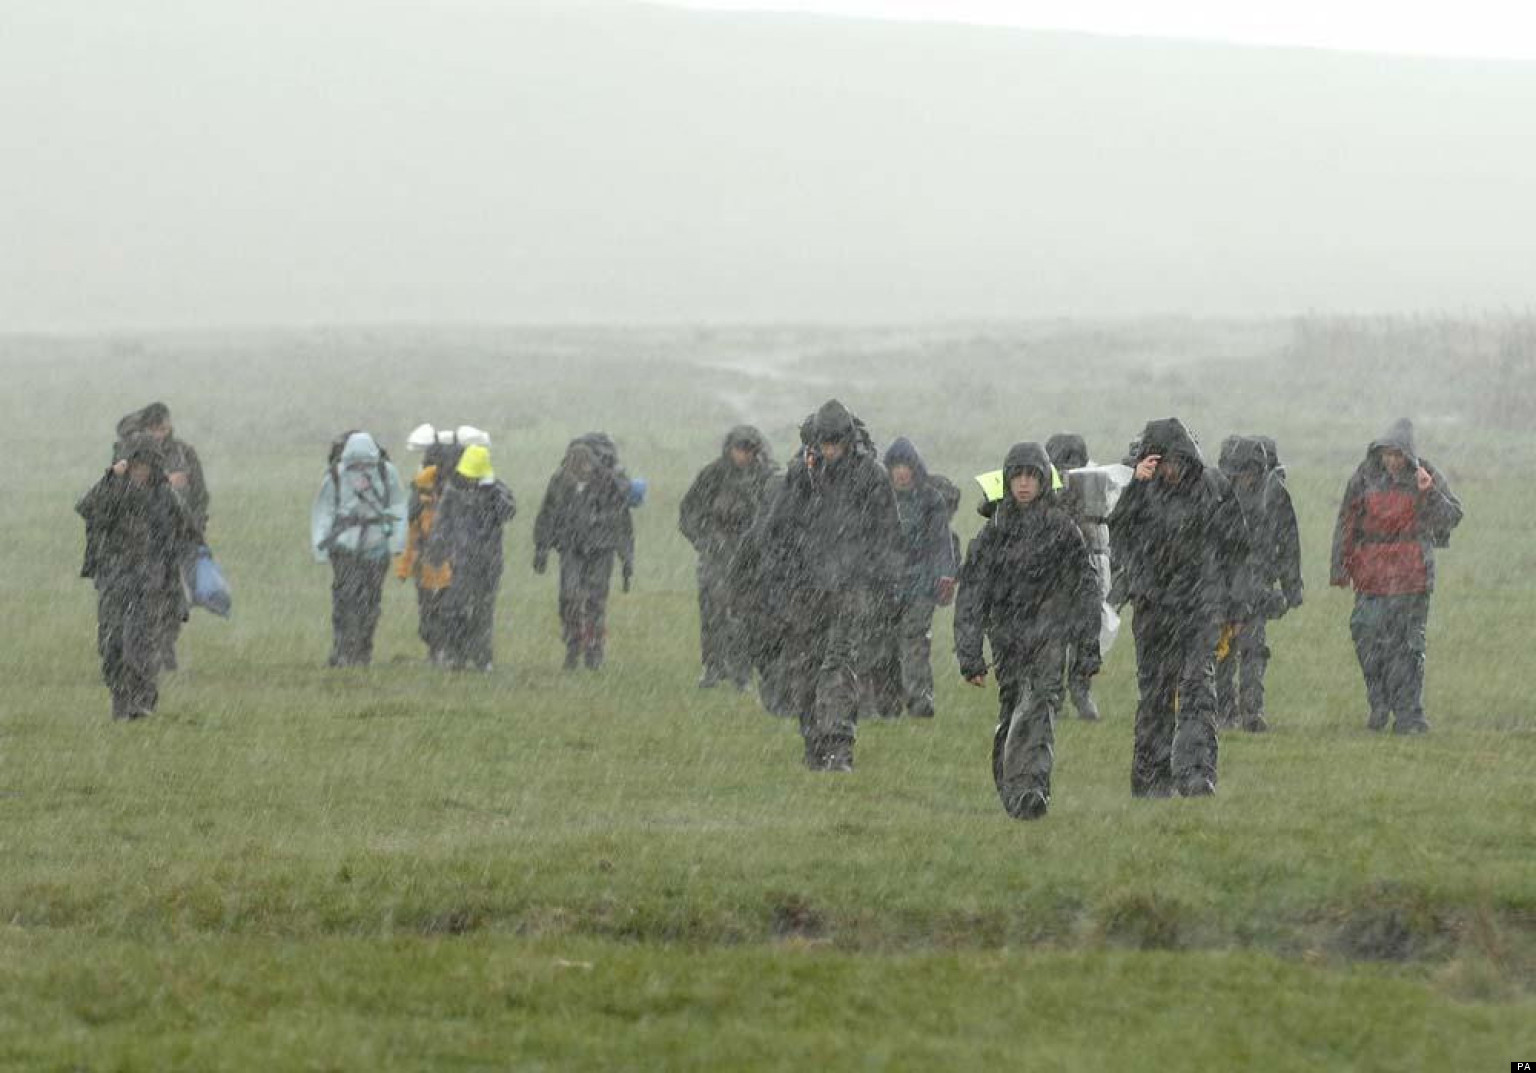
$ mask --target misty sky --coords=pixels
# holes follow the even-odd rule
[[[1434,60],[1063,36],[990,28],[699,11],[618,1],[366,0],[6,0],[0,14],[0,331],[382,323],[919,321],[1161,313],[1264,315],[1309,311],[1530,309],[1536,246],[1535,63]]]
[[[1132,35],[1443,56],[1536,58],[1536,6],[1500,0],[1300,0],[1234,3],[1229,0],[898,0],[660,0],[680,6],[733,11],[795,11],[892,19],[951,21],[1120,35]]]

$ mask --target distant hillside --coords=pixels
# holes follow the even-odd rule
[[[1536,66],[1108,40],[1069,35],[782,16],[718,15],[616,3],[333,3],[310,8],[281,2],[72,4],[11,0],[0,40],[0,123],[9,151],[0,178],[0,329],[362,321],[914,320],[1185,312],[1199,314],[1527,306],[1533,293]]]

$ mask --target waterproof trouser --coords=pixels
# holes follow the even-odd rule
[[[1025,793],[1038,792],[1049,802],[1054,754],[1054,723],[1063,701],[1063,679],[1061,671],[1065,657],[1065,647],[1060,641],[1049,640],[1003,653],[996,666],[999,689],[999,720],[994,736],[992,761],[994,780],[1001,802],[1010,815],[1019,816],[1018,804]]]
[[[896,717],[904,711],[914,715],[931,716],[934,712],[934,688],[931,655],[932,625],[937,603],[930,597],[907,597],[900,602],[893,622],[874,623],[875,635],[871,641],[880,655],[868,675],[867,690],[872,707],[882,717]]]
[[[1094,674],[1087,673],[1080,667],[1076,657],[1076,645],[1068,645],[1064,648],[1066,667],[1066,688],[1074,706],[1080,715],[1086,718],[1097,718],[1097,706],[1092,698],[1091,687]]]
[[[1220,725],[1238,725],[1265,713],[1265,691],[1264,680],[1270,654],[1266,641],[1267,621],[1260,616],[1232,624],[1238,628],[1230,642],[1226,658],[1215,662],[1218,721]]]
[[[375,632],[380,616],[384,581],[389,567],[389,559],[384,556],[373,557],[334,549],[329,555],[333,570],[332,599],[333,645],[330,660],[332,666],[366,665],[371,662]]]
[[[445,594],[442,610],[445,642],[444,655],[450,666],[486,670],[491,668],[493,661],[494,615],[499,579],[490,579],[477,584],[466,584],[457,579]]]
[[[158,698],[157,682],[164,646],[163,634],[165,622],[171,617],[166,612],[167,596],[134,588],[109,586],[98,591],[98,650],[101,660],[103,678],[112,695],[112,710],[115,717],[129,718],[147,714],[155,709]]]
[[[866,640],[870,631],[873,601],[863,589],[853,587],[837,591],[803,590],[792,595],[792,628],[785,652],[787,681],[791,696],[790,706],[798,717],[808,760],[841,750],[851,751],[857,727],[860,671],[868,671],[869,646]]]
[[[615,556],[613,551],[590,552],[560,551],[559,609],[567,666],[573,666],[582,658],[592,669],[600,666],[604,658],[606,635],[606,613]]]
[[[428,649],[429,657],[435,661],[445,658],[448,641],[448,620],[443,606],[446,590],[426,588],[418,583],[416,587],[418,610],[418,635]]]
[[[713,681],[731,681],[744,686],[751,679],[752,665],[748,649],[745,624],[730,578],[731,555],[701,556],[697,570],[702,665],[706,679]]]
[[[1139,701],[1136,716],[1131,786],[1134,796],[1168,796],[1174,793],[1206,793],[1216,784],[1218,755],[1214,674],[1215,649],[1221,632],[1218,623],[1180,608],[1161,608],[1149,600],[1140,600],[1134,607],[1133,630],[1136,648]]]
[[[1351,633],[1365,682],[1372,727],[1384,727],[1391,716],[1397,730],[1410,730],[1428,726],[1422,705],[1426,654],[1426,629],[1429,604],[1429,594],[1378,596],[1357,594],[1351,621]]]

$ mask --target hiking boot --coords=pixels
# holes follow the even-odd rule
[[[1408,723],[1399,722],[1393,726],[1392,733],[1396,735],[1416,735],[1428,733],[1430,728],[1426,720],[1417,720]]]
[[[909,709],[909,715],[914,718],[927,719],[933,719],[935,716],[935,710],[931,701],[921,701],[912,705]]]
[[[698,689],[712,689],[719,685],[722,680],[721,676],[715,672],[706,670],[697,682]]]
[[[1040,790],[1027,790],[1017,795],[1006,810],[1011,817],[1025,821],[1036,820],[1044,817],[1048,810],[1048,797]]]
[[[563,669],[568,672],[576,670],[580,664],[581,655],[579,649],[569,648],[566,653],[563,664]]]
[[[1390,718],[1390,713],[1386,711],[1372,711],[1369,716],[1367,721],[1366,728],[1371,731],[1381,731],[1386,729]]]
[[[835,741],[825,750],[822,770],[835,773],[851,773],[853,769],[853,743],[849,741]]]
[[[1246,717],[1242,724],[1242,730],[1251,733],[1264,733],[1269,729],[1265,715],[1261,713],[1255,713]]]
[[[114,690],[111,694],[111,711],[113,720],[127,720],[131,718],[131,707],[126,696]]]
[[[1201,775],[1187,777],[1179,782],[1179,795],[1185,797],[1213,796],[1216,791],[1215,783],[1211,778]]]

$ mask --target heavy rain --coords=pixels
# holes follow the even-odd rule
[[[1486,1069],[1536,1059],[1536,724],[1525,645],[1536,630],[1527,464],[1536,466],[1536,213],[1536,27],[1477,5],[1431,14],[1346,2],[1244,26],[1198,0],[1128,17],[1123,5],[852,0],[430,0],[10,2],[0,14],[0,351],[9,470],[0,720],[0,1069],[135,1069]]]

